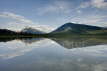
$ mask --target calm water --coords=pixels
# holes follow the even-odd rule
[[[0,42],[0,71],[107,71],[107,40],[104,38],[50,38],[52,39],[44,38],[34,38],[30,39],[1,39]]]

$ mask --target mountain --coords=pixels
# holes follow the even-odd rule
[[[90,31],[100,30],[104,30],[106,28],[101,27],[93,26],[81,24],[71,23],[67,23],[63,25],[57,29],[51,32],[52,33],[71,33],[75,34],[73,33],[77,34],[81,34],[86,33]]]
[[[24,28],[21,32],[21,33],[34,34],[44,34],[46,32],[40,31],[40,30],[29,27],[30,28]]]
[[[16,34],[18,33],[7,29],[0,29],[0,35],[11,35]]]

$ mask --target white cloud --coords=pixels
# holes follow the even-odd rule
[[[9,12],[4,12],[0,13],[0,15],[1,19],[2,17],[5,18],[13,19],[13,21],[9,22],[7,22],[3,24],[2,25],[0,28],[6,28],[12,30],[20,30],[26,27],[32,27],[39,30],[43,31],[48,32],[52,31],[54,28],[46,25],[40,25],[37,23],[32,22],[31,20],[27,19],[23,16],[19,15]]]
[[[80,14],[83,12],[81,10],[77,10],[77,13]]]
[[[106,0],[91,0],[92,7],[93,6],[97,8],[107,8],[107,2],[104,1]]]
[[[18,22],[29,24],[30,24],[34,23],[30,20],[29,20],[22,16],[9,12],[2,12],[1,14],[0,12],[0,17],[9,18],[16,20]]]
[[[96,8],[103,9],[107,9],[107,2],[104,0],[92,0],[90,1],[81,3],[80,6],[80,8],[86,8],[91,6]]]
[[[88,15],[86,16],[81,16],[83,17],[79,16],[81,17],[76,17],[71,19],[71,22],[74,22],[83,24],[92,25],[99,26],[103,26],[103,27],[107,26],[107,23],[104,22],[104,19],[107,18],[107,16],[95,15]]]
[[[105,27],[105,26],[107,27],[107,21],[105,20],[107,17],[106,15],[103,14],[101,15],[101,14],[92,14],[92,13],[89,14],[89,13],[86,15],[81,12],[83,11],[83,8],[86,8],[89,9],[91,6],[92,8],[96,8],[96,9],[103,9],[103,10],[107,10],[107,2],[105,2],[104,0],[89,0],[89,1],[82,2],[76,9],[77,13],[82,14],[81,15],[73,18],[72,19],[72,21],[77,23],[82,23],[82,24],[95,25],[95,26],[102,26]],[[92,11],[95,12],[95,11]],[[81,16],[82,15],[82,16]]]
[[[80,4],[79,8],[86,8],[90,6],[90,2],[84,2]]]
[[[45,6],[38,9],[38,13],[39,15],[43,15],[47,13],[69,13],[70,11],[69,7],[70,9],[72,4],[66,1],[56,1],[51,4]]]

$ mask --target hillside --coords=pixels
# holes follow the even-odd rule
[[[21,33],[34,34],[44,34],[46,32],[40,31],[40,30],[29,27],[30,28],[26,28],[22,29]]]
[[[90,33],[91,34],[92,33],[92,34],[98,33],[99,32],[99,34],[105,32],[103,30],[106,30],[106,28],[103,28],[104,27],[90,26],[90,25],[84,25],[84,24],[67,23],[54,30],[57,29],[51,32],[52,34],[89,34]],[[95,30],[95,33],[94,33]],[[100,32],[99,31],[100,31]]]
[[[0,29],[0,35],[7,35],[7,36],[9,35],[18,34],[14,31],[13,31],[6,29]]]

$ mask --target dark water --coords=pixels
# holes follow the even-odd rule
[[[107,42],[106,38],[92,38],[86,37],[84,38],[34,38],[28,39],[0,39],[0,71],[107,71]]]

